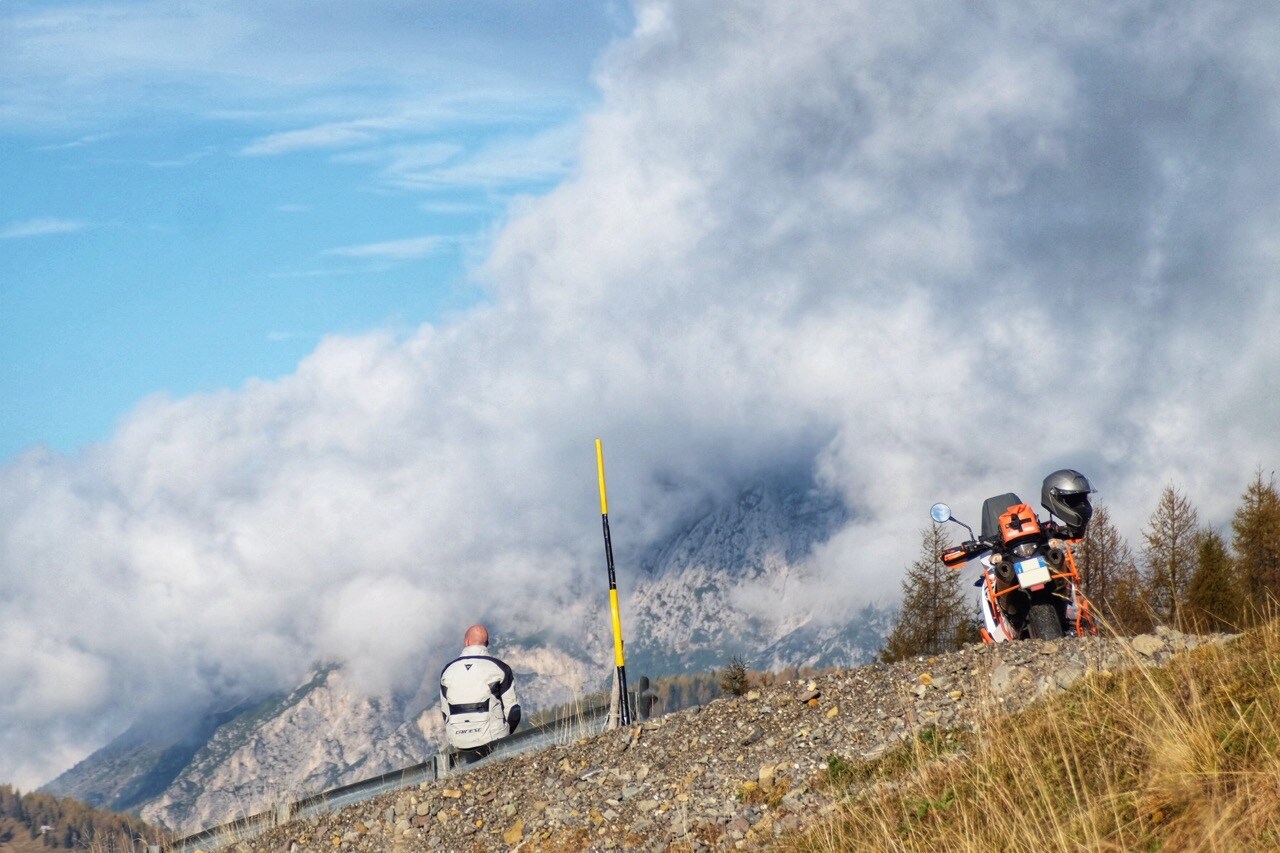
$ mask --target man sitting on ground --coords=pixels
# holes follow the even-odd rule
[[[473,625],[466,631],[461,655],[444,668],[440,676],[441,706],[448,742],[458,755],[459,763],[468,763],[489,754],[497,741],[513,733],[519,724],[522,713],[514,689],[513,671],[505,662],[489,654],[489,633],[483,625]]]

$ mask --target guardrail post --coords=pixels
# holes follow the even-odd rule
[[[613,729],[618,727],[622,718],[621,713],[621,703],[619,695],[618,673],[615,669],[610,698],[610,705],[606,725],[606,729]]]
[[[639,680],[637,688],[636,701],[636,708],[639,719],[646,720],[650,717],[653,705],[656,695],[650,688],[650,682],[647,676],[642,675]]]
[[[450,771],[449,753],[445,752],[440,752],[435,755],[435,771],[437,780],[442,779],[449,775]]]
[[[275,820],[277,826],[282,825],[290,821],[292,817],[292,807],[290,803],[282,803],[277,806]]]

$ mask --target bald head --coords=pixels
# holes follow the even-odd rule
[[[477,624],[468,628],[465,634],[464,641],[464,646],[487,646],[489,642],[489,635],[487,629],[482,625]]]

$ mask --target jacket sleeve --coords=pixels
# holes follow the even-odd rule
[[[514,733],[521,717],[521,710],[515,688],[513,677],[500,697],[503,706],[504,718],[508,724],[509,733]]]
[[[441,672],[440,692],[440,711],[442,716],[442,720],[447,724],[449,716],[447,697],[447,689],[443,681],[444,671]],[[446,672],[448,667],[446,667]]]

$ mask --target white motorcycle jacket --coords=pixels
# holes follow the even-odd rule
[[[514,687],[513,672],[507,664],[489,654],[486,646],[464,646],[460,656],[445,667],[440,676],[441,706],[448,742],[456,749],[471,749],[483,746],[510,734],[519,723],[520,710]]]

